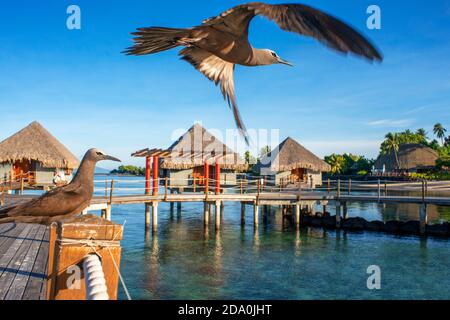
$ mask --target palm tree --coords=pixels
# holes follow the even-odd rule
[[[437,137],[437,138],[441,139],[442,145],[444,145],[444,142],[445,134],[447,130],[443,127],[441,123],[437,123],[434,125],[433,132]]]
[[[343,169],[343,165],[345,161],[344,157],[341,155],[332,154],[331,156],[327,157],[326,161],[331,167],[331,172],[332,174],[336,174],[341,173]]]
[[[428,138],[427,135],[428,133],[424,130],[426,129],[420,128],[416,131],[416,135],[417,135],[424,139],[425,140],[429,139]]]
[[[398,133],[389,133],[384,137],[386,138],[385,143],[385,145],[387,149],[389,152],[393,152],[395,156],[397,170],[399,168],[398,151],[400,146],[399,137]]]

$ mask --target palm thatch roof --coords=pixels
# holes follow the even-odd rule
[[[213,165],[218,162],[223,169],[239,171],[244,171],[248,167],[243,159],[198,123],[196,123],[191,128],[169,147],[170,156],[164,157],[160,167],[163,169],[171,169],[182,170],[204,165],[205,162]]]
[[[293,138],[288,137],[276,148],[263,157],[257,167],[258,170],[265,169],[271,172],[277,172],[288,171],[299,168],[308,169],[316,171],[327,172],[331,170],[330,165],[325,162],[297,142]]]
[[[379,170],[383,169],[384,164],[386,171],[405,170],[413,170],[430,168],[436,166],[436,161],[439,157],[438,153],[434,150],[424,145],[420,144],[401,144],[397,153],[399,165],[397,169],[397,166],[395,154],[393,151],[387,154],[383,154],[379,156],[375,163],[375,169]]]
[[[41,163],[43,167],[52,168],[65,168],[72,169],[79,166],[79,160],[61,143],[39,123],[35,121],[29,125],[0,143],[0,163],[13,162],[24,159],[37,161]]]

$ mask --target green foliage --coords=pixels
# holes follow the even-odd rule
[[[115,169],[110,172],[112,174],[118,174],[137,175],[145,175],[145,168],[135,166],[131,165],[122,165],[117,168],[119,169]]]
[[[444,142],[445,134],[447,130],[443,127],[441,123],[437,123],[434,125],[433,132],[437,138],[441,139],[442,145],[444,145]]]
[[[436,181],[443,180],[450,180],[450,172],[442,172],[436,171],[438,172],[418,173],[411,173],[410,176],[412,179],[417,180],[426,180],[430,181],[432,180]]]
[[[367,159],[363,156],[360,156],[346,153],[341,155],[337,154],[333,154],[325,157],[324,159],[331,167],[331,174],[352,174],[357,172],[361,172],[365,171],[366,173],[372,169],[370,168],[374,165],[374,160]]]
[[[262,158],[265,156],[271,151],[270,146],[267,145],[261,149],[260,152],[259,158],[261,159]]]
[[[364,176],[368,174],[368,171],[364,170],[361,170],[357,172],[357,176],[358,175]]]
[[[382,154],[386,154],[392,152],[392,151],[397,152],[400,145],[413,143],[427,145],[428,147],[428,143],[426,137],[426,132],[422,132],[423,129],[420,129],[415,133],[408,129],[402,132],[396,132],[392,133],[392,132],[388,133],[385,137],[385,139],[382,143],[380,148]]]

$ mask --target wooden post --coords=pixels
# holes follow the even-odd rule
[[[164,193],[165,191],[164,197],[164,201],[167,201],[168,193],[169,186],[168,183],[168,177],[165,177],[165,188]]]
[[[426,203],[422,203],[420,207],[420,211],[419,215],[420,221],[420,234],[423,235],[426,233],[426,226],[428,221],[427,212],[427,205]]]
[[[158,191],[159,185],[158,181],[159,173],[159,165],[158,156],[153,156],[153,194],[154,196],[158,195]]]
[[[348,213],[347,202],[345,202],[347,201],[343,202],[343,218],[344,220],[348,218]]]
[[[107,222],[96,216],[90,214],[74,218],[69,218],[61,222],[53,223],[50,228],[49,251],[48,259],[47,284],[47,299],[52,300],[86,300],[86,290],[82,272],[79,267],[86,256],[90,254],[96,254],[101,257],[102,267],[105,277],[109,298],[113,300],[117,299],[121,248],[120,243],[123,233],[123,226]],[[80,272],[81,279],[74,278],[74,273],[74,272]],[[89,245],[84,244],[89,240]],[[75,283],[70,280],[75,279]],[[76,241],[80,242],[78,245]]]
[[[217,195],[221,193],[220,182],[220,165],[217,160],[215,166],[215,192]]]
[[[105,182],[105,197],[109,196],[108,195],[108,179],[106,179]]]
[[[152,203],[152,227],[153,231],[155,231],[157,230],[158,222],[158,203],[159,202],[155,201],[153,202]]]
[[[24,178],[22,177],[20,181],[20,193],[22,196],[24,189]]]
[[[108,204],[106,209],[105,210],[105,219],[109,221],[111,221],[112,214],[111,216],[112,205],[110,204]]]
[[[325,214],[327,210],[327,205],[324,204],[323,207],[323,211],[322,209],[323,214]]]
[[[378,180],[378,201],[380,201],[381,193],[381,183],[379,178]]]
[[[254,210],[254,226],[256,229],[259,225],[259,205],[256,203],[255,202],[253,206]]]
[[[215,224],[216,230],[218,230],[220,229],[221,215],[221,202],[220,200],[216,200],[215,203]]]
[[[241,225],[245,225],[245,203],[243,202],[241,202]]]
[[[204,225],[208,225],[209,223],[209,205],[205,200],[204,205]]]
[[[348,195],[352,194],[351,193],[352,185],[352,181],[350,178],[348,181]]]
[[[205,161],[204,167],[205,183],[205,194],[208,195],[209,191],[209,164],[206,162]]]
[[[330,194],[331,190],[331,182],[329,177],[328,179],[328,194]]]
[[[385,179],[384,184],[384,192],[385,198],[388,194],[387,187],[387,183]]]
[[[109,204],[112,205],[113,194],[114,190],[114,185],[115,183],[113,178],[111,181],[110,191],[109,200]]]
[[[150,192],[150,164],[151,160],[149,156],[147,156],[146,159],[145,179],[145,194],[149,194]]]
[[[147,203],[145,205],[145,227],[147,230],[150,226],[150,205],[151,204]]]
[[[240,181],[240,194],[243,194],[243,182],[241,178]]]
[[[296,204],[295,207],[296,212],[296,216],[295,221],[297,226],[301,225],[300,224],[300,204]]]
[[[260,179],[258,179],[257,182],[257,199],[259,200],[261,186]]]
[[[336,204],[336,227],[339,228],[340,228],[341,220],[341,205],[339,201],[337,201]]]
[[[337,184],[337,196],[338,200],[340,197],[341,185],[341,181],[342,180],[338,179]]]
[[[423,179],[422,181],[422,201],[426,200],[425,199],[425,183]]]

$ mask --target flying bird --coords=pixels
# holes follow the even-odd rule
[[[315,38],[326,46],[344,54],[352,53],[372,61],[382,61],[382,55],[364,36],[345,23],[319,10],[306,5],[298,4],[283,4],[273,5],[258,2],[239,5],[230,9],[215,17],[204,20],[201,25],[186,29],[159,27],[140,28],[131,34],[135,36],[133,46],[124,51],[129,55],[142,55],[153,54],[180,46],[184,47],[179,53],[182,59],[188,62],[215,84],[220,86],[223,96],[232,110],[237,127],[248,144],[248,135],[239,112],[234,91],[234,70],[236,64],[246,66],[260,66],[276,64],[292,65],[287,61],[281,58],[275,51],[268,49],[259,49],[252,47],[248,40],[249,24],[255,16],[260,15],[274,21],[283,30],[288,31]]]
[[[54,221],[79,214],[90,205],[94,189],[94,176],[95,166],[98,161],[109,160],[121,162],[120,160],[96,149],[91,149],[86,152],[74,178],[70,183],[64,186],[56,188],[35,199],[22,203],[4,208],[0,208],[0,223],[15,222],[49,224]]]

